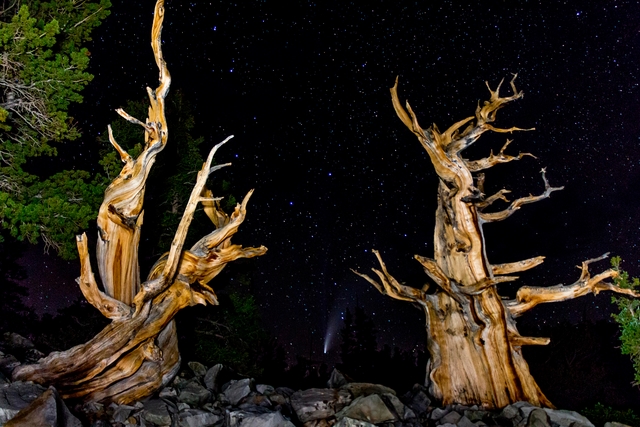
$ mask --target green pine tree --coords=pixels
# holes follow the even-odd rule
[[[640,300],[627,298],[622,296],[614,296],[611,301],[618,306],[619,312],[611,315],[619,325],[621,333],[620,337],[622,354],[629,355],[632,361],[635,370],[634,385],[640,385]],[[640,279],[636,278],[630,278],[628,273],[620,268],[621,261],[621,257],[613,257],[611,261],[613,268],[619,272],[619,276],[615,280],[615,284],[622,288],[640,290]]]
[[[55,156],[57,144],[77,139],[80,134],[68,112],[69,104],[82,102],[81,91],[94,77],[86,71],[89,61],[89,51],[82,45],[90,40],[91,31],[109,15],[110,0],[83,1],[67,0],[29,1],[5,3],[0,13],[0,204],[0,228],[15,238],[32,242],[42,238],[47,248],[54,247],[63,258],[74,258],[76,253],[73,235],[88,226],[88,222],[95,218],[106,182],[101,176],[93,177],[87,171],[65,170],[48,177],[38,176],[29,171],[29,160],[42,156]]]

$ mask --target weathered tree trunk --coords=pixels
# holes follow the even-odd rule
[[[546,190],[540,195],[516,199],[506,210],[489,213],[483,211],[497,200],[507,201],[504,190],[486,198],[482,195],[484,176],[480,173],[474,182],[473,173],[529,155],[525,152],[513,157],[504,153],[510,139],[496,156],[492,152],[488,158],[472,161],[463,158],[460,153],[472,144],[486,131],[507,132],[522,130],[518,128],[500,129],[492,126],[497,110],[507,103],[522,97],[522,92],[517,91],[512,79],[513,96],[503,98],[499,96],[500,84],[483,107],[478,106],[475,115],[457,123],[442,134],[435,125],[425,131],[420,126],[408,103],[405,110],[400,104],[397,94],[397,82],[391,90],[393,105],[400,119],[418,138],[427,152],[439,178],[438,200],[434,241],[434,259],[415,256],[436,286],[432,291],[427,284],[421,289],[404,286],[390,275],[378,252],[374,251],[381,266],[381,270],[373,269],[380,281],[358,272],[382,293],[397,299],[417,303],[425,310],[429,357],[427,385],[431,394],[445,404],[478,404],[488,408],[500,408],[517,401],[526,401],[539,406],[552,406],[536,384],[522,355],[522,345],[547,345],[549,338],[522,337],[518,332],[514,319],[539,303],[561,301],[604,290],[609,290],[637,297],[635,292],[603,281],[616,275],[612,269],[593,277],[588,273],[588,265],[592,260],[583,262],[581,278],[570,286],[522,287],[514,300],[503,300],[497,290],[497,284],[518,279],[508,274],[526,270],[543,263],[543,256],[503,265],[492,265],[487,259],[482,228],[483,224],[507,218],[523,205],[549,197],[551,192],[562,189],[550,187],[543,170],[542,175]]]
[[[138,262],[138,251],[143,215],[143,203],[146,180],[157,155],[167,143],[168,127],[165,117],[164,106],[170,83],[170,76],[161,52],[161,32],[164,13],[164,1],[158,0],[155,9],[152,32],[152,47],[160,75],[158,89],[147,89],[150,102],[149,114],[145,124],[121,110],[116,110],[124,118],[143,127],[145,132],[145,149],[135,160],[117,144],[109,128],[110,141],[119,153],[125,165],[121,173],[107,189],[98,217],[97,257],[100,277],[105,291],[100,290],[91,269],[86,235],[77,236],[82,275],[77,280],[86,299],[113,322],[90,341],[63,352],[55,352],[33,365],[20,366],[13,371],[14,380],[27,380],[55,386],[62,397],[87,401],[111,401],[126,403],[149,396],[170,381],[177,372],[180,361],[173,318],[181,308],[197,304],[218,304],[215,293],[207,284],[227,263],[239,258],[259,256],[266,252],[266,247],[246,248],[231,244],[230,240],[244,219],[251,190],[230,217],[220,209],[218,202],[205,187],[208,176],[214,171],[229,164],[211,167],[214,154],[230,137],[212,149],[198,176],[169,252],[157,261],[145,282],[141,284]],[[184,241],[198,202],[202,204],[216,229],[187,250],[183,250]]]

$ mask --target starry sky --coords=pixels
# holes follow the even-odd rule
[[[639,220],[640,200],[640,3],[632,1],[604,0],[482,2],[381,0],[357,1],[167,1],[162,50],[173,78],[172,89],[180,88],[196,108],[197,135],[204,135],[207,149],[231,134],[236,137],[218,152],[217,161],[234,163],[212,178],[229,180],[238,196],[255,187],[246,221],[233,241],[248,246],[264,244],[270,251],[253,262],[252,286],[267,326],[290,355],[301,354],[317,359],[339,347],[335,335],[346,307],[364,306],[380,332],[380,343],[409,348],[424,345],[424,315],[408,304],[385,298],[348,269],[366,272],[377,264],[370,249],[380,249],[392,275],[410,285],[421,286],[427,280],[412,255],[432,256],[437,179],[425,151],[394,114],[388,90],[398,75],[400,99],[409,100],[424,128],[435,122],[442,130],[473,113],[478,102],[489,98],[485,80],[493,87],[517,73],[516,85],[526,96],[498,112],[498,127],[536,127],[536,131],[514,133],[510,153],[529,152],[537,157],[495,167],[487,173],[486,193],[508,188],[513,198],[544,191],[539,171],[545,166],[551,186],[566,186],[549,199],[525,207],[506,221],[485,226],[489,262],[502,263],[545,254],[546,262],[502,289],[511,296],[519,286],[569,284],[578,278],[577,264],[607,252],[624,257],[624,269],[640,276]],[[149,43],[154,1],[113,1],[112,14],[95,32],[90,46],[94,79],[84,92],[85,101],[74,113],[84,135],[74,161],[85,162],[97,135],[117,116],[112,110],[144,95],[144,87],[157,85],[157,73]],[[609,298],[587,296],[575,301],[536,308],[520,320],[526,324],[608,318]],[[80,294],[75,288],[73,262],[60,267],[49,257],[46,268],[70,271],[68,280],[56,272],[32,288],[33,300],[62,288],[67,301]],[[465,155],[469,158],[483,158],[503,145],[507,136],[485,134]],[[502,94],[511,93],[505,81]],[[593,267],[606,269],[606,262]]]

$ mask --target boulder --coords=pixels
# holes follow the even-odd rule
[[[452,411],[443,416],[440,420],[439,420],[441,424],[457,424],[458,422],[462,417],[462,415],[457,412],[452,410]]]
[[[392,412],[396,419],[405,419],[406,408],[404,404],[400,400],[396,395],[386,393],[388,394],[379,395],[384,402],[389,410]],[[409,410],[411,414],[408,418],[412,418],[416,416],[413,411]]]
[[[142,418],[147,421],[155,424],[161,426],[170,426],[172,422],[168,405],[164,400],[160,399],[151,399],[144,402],[144,408],[142,412]]]
[[[231,405],[236,406],[244,397],[248,396],[251,392],[255,390],[255,387],[253,379],[246,378],[241,380],[232,380],[225,390],[223,392],[226,398],[227,398]]]
[[[12,418],[21,410],[27,407],[32,402],[46,391],[47,389],[37,384],[18,381],[13,383],[0,384],[0,426]]]
[[[82,427],[80,420],[73,415],[71,413],[53,386],[49,388],[5,424],[5,427],[27,427],[44,426],[67,427]]]
[[[116,405],[113,411],[112,417],[113,421],[123,423],[129,418],[131,414],[135,407],[127,405]]]
[[[258,384],[256,387],[257,392],[258,392],[266,396],[269,396],[275,393],[276,393],[275,389],[273,386],[262,384]]]
[[[314,388],[302,391],[298,391],[292,394],[290,400],[292,406],[299,420],[303,423],[310,421],[327,418],[335,414],[352,401],[351,400],[350,394],[345,391],[333,389],[321,389]]]
[[[444,416],[450,412],[450,409],[446,408],[434,408],[429,415],[429,419],[436,421],[437,421],[441,420]]]
[[[20,363],[17,358],[10,354],[6,354],[0,357],[0,373],[1,373],[8,378],[11,378],[12,371],[17,367]]]
[[[378,384],[364,383],[348,383],[339,389],[349,391],[354,398],[375,394],[383,394],[387,393],[395,395],[395,391],[390,388]]]
[[[280,412],[272,412],[261,408],[257,411],[251,411],[241,410],[229,412],[227,423],[228,427],[295,427],[293,423],[285,418]]]
[[[182,411],[178,414],[177,421],[178,427],[208,427],[213,426],[224,418],[223,416],[199,409],[187,409]]]
[[[215,393],[222,391],[222,386],[232,378],[232,371],[221,364],[217,364],[207,370],[204,376],[204,384],[206,388]]]
[[[24,350],[33,349],[35,346],[32,341],[16,333],[10,332],[4,332],[4,342],[5,346],[12,350]]]
[[[193,362],[188,362],[188,365],[191,370],[195,376],[199,378],[203,378],[206,375],[207,371],[207,367],[202,364],[198,362],[192,361]]]
[[[549,416],[542,408],[537,408],[530,412],[526,425],[526,427],[551,427],[550,422]]]
[[[195,380],[190,382],[179,392],[178,397],[178,401],[189,405],[193,407],[201,406],[208,401],[211,397],[211,392],[202,386]]]
[[[347,384],[348,382],[344,376],[341,372],[334,368],[331,373],[330,376],[329,380],[327,382],[327,387],[330,388],[339,388]]]
[[[403,395],[402,399],[405,404],[412,409],[416,416],[421,416],[427,412],[431,403],[431,402],[427,395],[426,390],[423,386],[416,384],[411,391]]]
[[[585,417],[574,411],[545,408],[541,408],[548,414],[551,425],[556,425],[560,427],[594,427],[594,425]],[[539,408],[536,407],[527,402],[518,402],[508,406],[519,408],[519,414],[512,418],[515,420],[514,425],[521,423],[523,420],[527,420],[532,412]]]
[[[341,419],[333,426],[336,427],[375,427],[375,425],[366,421],[358,420],[346,417],[345,417]]]
[[[470,419],[465,416],[462,416],[458,421],[456,424],[457,427],[477,427]]]
[[[344,417],[362,421],[366,421],[373,424],[377,424],[397,420],[397,418],[387,407],[379,395],[375,394],[373,394],[366,396],[361,396],[357,398],[348,406],[344,408],[336,414],[336,419],[340,419]]]

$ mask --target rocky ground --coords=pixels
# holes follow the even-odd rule
[[[233,427],[375,427],[412,427],[422,426],[467,427],[493,426],[508,427],[594,427],[590,421],[576,412],[535,407],[524,401],[512,404],[499,411],[486,411],[476,406],[451,405],[444,408],[433,406],[424,387],[417,384],[410,390],[399,397],[393,389],[377,384],[348,382],[340,372],[334,370],[326,387],[295,391],[289,388],[258,384],[252,378],[240,378],[220,364],[209,368],[197,362],[189,362],[175,379],[156,396],[132,405],[104,405],[96,403],[68,407],[53,387],[47,388],[28,382],[10,382],[12,370],[21,363],[30,363],[43,356],[29,341],[15,334],[7,334],[0,353],[0,426],[13,426],[106,427],[110,426]],[[611,422],[604,427],[626,427],[622,424]]]

